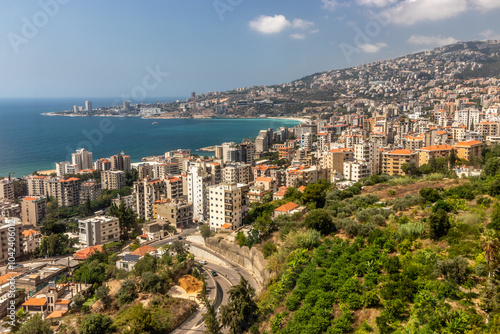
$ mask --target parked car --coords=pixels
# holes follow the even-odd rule
[[[218,276],[217,272],[213,270],[211,272],[212,276],[216,277],[217,276]]]
[[[200,260],[199,263],[203,265],[206,265],[207,263],[207,261],[205,260]]]

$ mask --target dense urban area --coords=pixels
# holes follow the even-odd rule
[[[15,333],[312,333],[500,333],[500,253],[500,41],[455,43],[430,51],[356,67],[315,74],[287,84],[246,88],[195,95],[182,102],[152,104],[131,104],[93,109],[89,100],[84,107],[51,115],[94,116],[131,116],[169,118],[218,118],[291,117],[303,120],[293,128],[263,129],[254,137],[207,148],[213,156],[200,156],[181,148],[134,163],[123,151],[109,157],[95,157],[85,148],[78,148],[70,161],[55,162],[55,170],[35,172],[25,177],[6,176],[0,180],[0,303],[1,329]]]

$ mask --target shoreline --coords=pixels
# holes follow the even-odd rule
[[[57,117],[111,117],[120,118],[130,118],[153,119],[181,119],[188,120],[186,119],[199,120],[217,120],[240,119],[257,119],[261,120],[268,119],[274,119],[281,120],[296,121],[302,123],[308,121],[308,119],[295,117],[276,117],[272,116],[263,118],[257,117],[225,117],[221,118],[203,117],[187,117],[165,116],[156,116],[146,117],[138,115],[111,115],[101,114],[95,115],[73,114],[57,114],[53,112],[47,113],[40,113],[44,116]]]

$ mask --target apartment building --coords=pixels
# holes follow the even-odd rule
[[[111,161],[105,158],[103,158],[96,160],[94,163],[94,170],[99,171],[106,171],[111,169]]]
[[[184,189],[184,181],[181,175],[180,177],[179,177],[175,176],[162,180],[165,184],[165,196],[163,197],[170,199],[180,199],[184,197],[184,195],[187,199],[187,191],[185,194]]]
[[[360,144],[355,145],[354,150],[354,158],[357,162],[364,163],[368,166],[368,171],[369,175],[380,174],[380,147],[378,142],[365,142]],[[361,165],[357,166],[358,171],[360,167],[364,172],[364,167]],[[344,163],[344,172],[345,170],[345,161]]]
[[[289,167],[286,171],[286,187],[295,187],[298,181],[300,181],[304,184],[309,184],[317,182],[319,178],[324,178],[325,174],[324,170],[318,169],[318,166],[301,165],[296,167]]]
[[[30,230],[26,230],[22,231],[22,241],[21,239],[22,249],[23,253],[27,254],[32,253],[36,251],[40,244],[40,242],[43,236],[40,232],[32,229],[28,229]]]
[[[418,152],[406,149],[400,149],[396,150],[383,152],[382,157],[382,173],[390,175],[405,175],[402,169],[402,164],[407,163],[413,164],[416,166],[418,162]]]
[[[156,201],[161,201],[165,193],[165,189],[166,185],[162,180],[154,179],[149,179],[148,178],[134,183],[135,204],[136,212],[139,217],[143,218],[146,220],[150,220],[157,217],[153,217],[153,206]]]
[[[367,162],[353,160],[349,160],[351,161],[344,162],[343,173],[345,179],[357,182],[370,176],[371,175],[371,165]]]
[[[42,220],[45,216],[47,212],[47,198],[44,196],[34,197],[28,196],[30,197],[24,197],[21,204],[21,208],[22,224],[26,226],[36,226],[40,224]]]
[[[79,169],[78,165],[75,164],[68,161],[62,161],[64,162],[60,162],[56,163],[56,172],[57,176],[62,177],[66,175],[73,175],[77,173],[78,173]]]
[[[47,194],[46,189],[46,177],[44,176],[38,176],[32,175],[34,176],[30,176],[27,178],[28,186],[28,195],[31,196],[42,196]]]
[[[83,149],[78,149],[75,154],[74,152],[72,155],[72,163],[73,165],[77,165],[77,169],[80,170],[91,170],[93,166],[92,152],[87,151],[85,148],[81,148]]]
[[[417,135],[413,136],[409,135],[405,136],[404,142],[404,146],[406,149],[413,150],[417,150],[425,146],[424,143],[424,136],[422,133],[421,135]]]
[[[279,159],[284,159],[289,161],[293,161],[292,160],[295,154],[295,151],[294,147],[280,147],[279,150]]]
[[[111,169],[122,171],[126,172],[131,170],[131,160],[129,155],[125,155],[124,152],[119,153],[121,154],[114,155],[110,157]]]
[[[481,134],[483,139],[489,136],[500,136],[500,122],[490,122],[484,121],[486,122],[481,122],[475,125],[474,130]]]
[[[120,232],[119,219],[115,217],[101,216],[96,216],[91,218],[79,221],[78,223],[80,244],[86,247],[92,247],[90,246],[100,245],[120,240]]]
[[[153,166],[153,178],[161,179],[166,178],[173,175],[177,175],[180,173],[179,164],[177,163],[164,163],[162,164],[158,164]]]
[[[81,186],[78,178],[70,178],[66,179],[62,178],[57,181],[57,189],[56,196],[58,200],[58,206],[65,206],[69,207],[79,205],[80,203],[80,194]]]
[[[475,140],[471,140],[473,141],[465,141],[457,143],[454,145],[457,150],[457,154],[460,159],[464,159],[469,160],[472,158],[481,158],[482,154],[482,149],[483,143],[479,141]]]
[[[15,198],[14,193],[14,188],[13,181],[9,179],[5,178],[6,179],[0,179],[0,199],[13,199]]]
[[[450,156],[452,151],[455,147],[448,145],[434,145],[430,146],[424,147],[418,150],[419,154],[419,162],[417,167],[424,164],[428,164],[431,159],[435,159],[443,157],[446,158]]]
[[[143,164],[138,165],[138,176],[139,180],[146,178],[146,177],[153,178],[153,165],[147,163],[143,163]]]
[[[241,226],[246,213],[245,208],[245,202],[243,192],[241,187],[234,183],[231,184],[225,183],[217,185],[209,186],[210,206],[209,216],[211,229],[216,230],[222,229],[229,230],[234,230]]]
[[[93,180],[89,180],[81,184],[80,197],[80,201],[81,203],[85,203],[87,201],[92,201],[97,199],[102,193],[102,189],[100,184]]]
[[[174,226],[179,229],[185,228],[190,225],[193,221],[193,204],[181,199],[175,199],[163,203],[155,204],[155,210],[157,213],[159,220],[165,221],[172,226]]]
[[[2,199],[4,200],[0,200],[0,219],[1,217],[8,218],[13,218],[15,217],[20,218],[21,216],[21,209],[20,205],[14,202],[14,200],[10,200]]]
[[[102,171],[101,174],[101,185],[102,189],[115,189],[117,190],[123,188],[125,185],[126,179],[126,175],[124,171],[118,170],[109,170],[107,171]]]
[[[247,184],[251,182],[253,175],[251,165],[247,164],[239,163],[234,164],[230,164],[225,166],[222,170],[222,182],[227,183],[243,183]]]

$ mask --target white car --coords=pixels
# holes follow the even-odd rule
[[[199,263],[203,265],[206,265],[207,263],[207,261],[205,260],[200,260]]]

